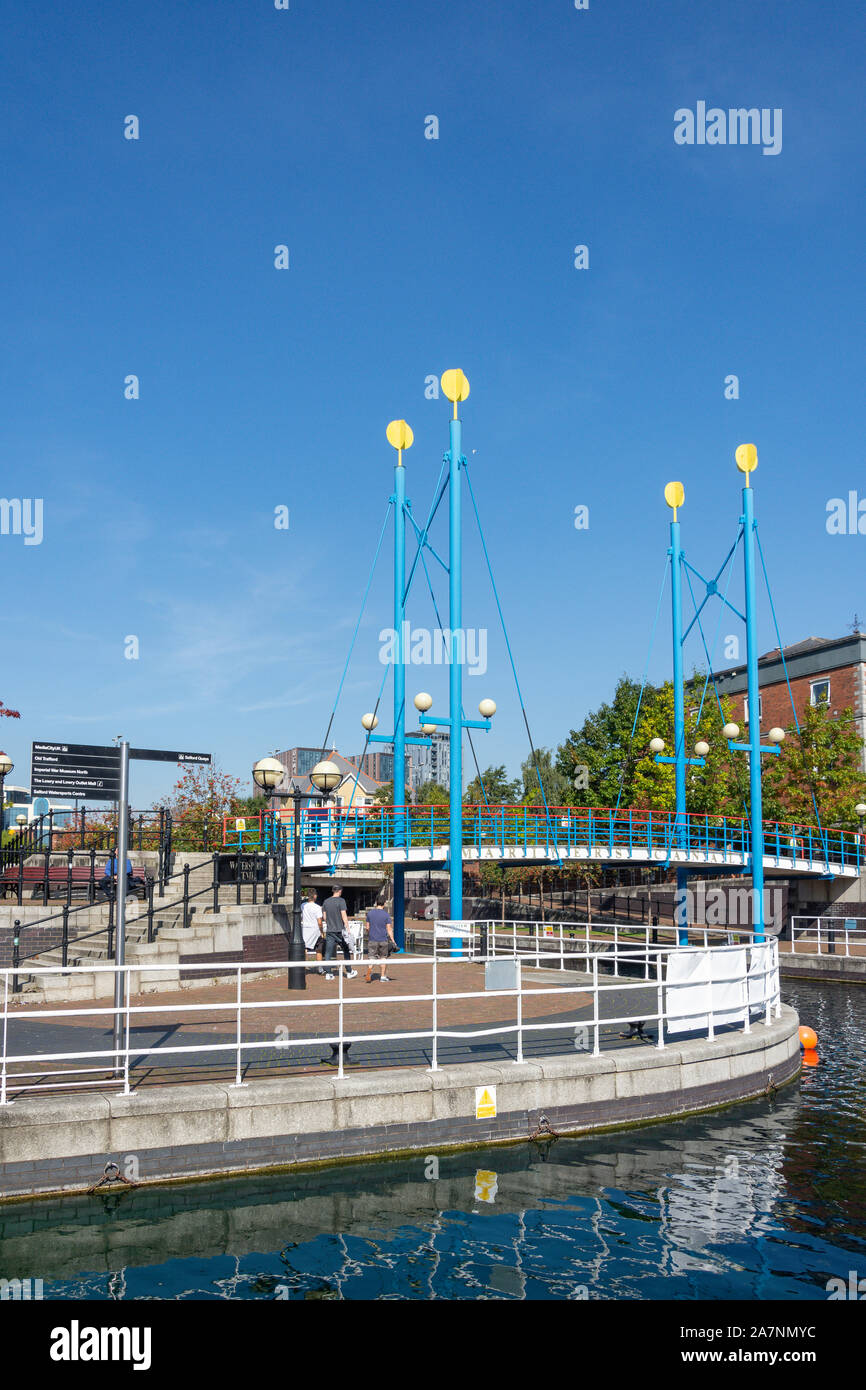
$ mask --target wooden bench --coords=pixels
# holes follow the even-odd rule
[[[48,867],[48,898],[65,898],[70,884],[72,897],[88,896],[90,886],[90,865],[72,864],[72,866],[53,864]],[[25,864],[19,875],[19,867],[9,866],[0,877],[0,893],[4,898],[9,894],[17,895],[19,881],[23,888],[29,889],[33,898],[43,897],[46,878],[44,865],[34,864]],[[137,897],[147,898],[148,877],[144,871],[133,868],[131,890]],[[107,901],[106,879],[101,866],[97,866],[94,877],[95,903]]]

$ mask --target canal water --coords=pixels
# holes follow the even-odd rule
[[[827,1279],[866,1273],[866,988],[797,983],[782,992],[818,1034],[820,1063],[775,1097],[695,1118],[586,1138],[351,1164],[287,1174],[0,1205],[0,1277],[41,1279],[44,1299],[114,1299],[752,1299],[827,1300]]]

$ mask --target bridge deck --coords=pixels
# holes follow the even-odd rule
[[[520,863],[613,862],[659,866],[686,864],[697,869],[740,872],[748,870],[751,858],[751,836],[748,818],[631,810],[572,807],[546,809],[532,806],[465,807],[463,817],[463,862],[486,860]],[[448,858],[448,808],[441,806],[395,808],[309,809],[301,813],[302,864],[307,868],[400,863],[422,866],[444,863]],[[764,822],[764,871],[799,875],[857,877],[864,866],[864,836],[795,823]],[[276,823],[266,818],[259,831],[265,841]],[[281,820],[291,845],[294,832],[292,819]],[[245,824],[244,843],[252,848],[249,819]],[[227,822],[226,844],[238,841]]]

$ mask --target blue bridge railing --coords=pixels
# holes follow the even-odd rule
[[[632,809],[561,807],[545,811],[544,807],[506,805],[502,806],[465,806],[463,813],[463,844],[481,853],[485,850],[536,849],[550,856],[582,848],[591,850],[624,848],[652,859],[658,850],[668,854],[677,849],[695,853],[750,854],[750,822],[744,817],[692,814],[678,817],[675,813]],[[303,851],[322,853],[344,862],[364,852],[406,847],[426,849],[432,858],[440,857],[449,835],[448,807],[436,805],[423,807],[309,808],[300,815]],[[864,835],[797,823],[764,822],[765,857],[804,861],[818,872],[829,862],[860,870],[864,861]],[[242,832],[244,846],[271,839],[275,822],[265,814],[259,833]],[[236,848],[240,835],[229,818],[225,824],[224,844]],[[282,812],[279,819],[290,847],[294,832],[291,818]]]

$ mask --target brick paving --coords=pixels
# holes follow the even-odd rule
[[[388,967],[395,972],[390,983],[380,982],[378,962],[370,984],[366,984],[364,966],[355,980],[343,980],[344,1013],[354,1033],[375,1033],[429,1027],[432,1017],[432,966],[403,960]],[[306,991],[288,990],[285,973],[267,979],[244,979],[242,993],[244,1008],[245,1031],[272,1035],[277,1025],[288,1025],[293,1032],[312,1035],[334,1033],[337,1019],[338,985],[308,970]],[[137,1018],[143,1024],[193,1028],[201,1032],[226,1033],[226,1024],[236,1022],[237,985],[234,977],[230,982],[176,991],[133,995],[131,1004],[148,1010]],[[551,992],[569,982],[559,973],[523,966],[523,989],[542,989],[544,993],[524,996],[523,1017],[537,1019],[575,1009],[592,1002],[585,990],[567,994]],[[440,1000],[438,1018],[440,1027],[513,1021],[515,1014],[515,1000],[483,994],[479,997]],[[460,962],[438,965],[438,992],[465,995],[484,990],[484,967]],[[54,1008],[72,1014],[77,1008],[110,1007],[109,1001],[30,1005],[22,994],[19,1007],[38,1014]],[[212,1011],[183,1013],[167,1012],[168,1006],[188,1005],[212,1004]],[[91,1028],[101,1021],[92,1017],[70,1017],[67,1025]],[[424,999],[400,1002],[400,995],[424,995]],[[279,1001],[303,1002],[299,1008],[284,1008]]]
[[[211,1055],[196,1050],[196,1044],[234,1043],[236,1036],[236,982],[174,992],[133,996],[133,1004],[146,1006],[147,1012],[132,1018],[130,1077],[133,1085],[233,1080],[236,1062],[234,1047]],[[285,971],[273,978],[245,980],[242,1000],[253,1006],[243,1010],[243,1075],[249,1078],[329,1069],[330,1040],[339,1034],[337,984],[308,971],[308,988],[305,992],[288,991]],[[349,1061],[355,1068],[430,1065],[431,1040],[390,1038],[366,1041],[364,1035],[424,1032],[432,1028],[431,965],[405,959],[392,963],[393,983],[378,981],[378,962],[369,986],[362,971],[355,980],[344,980],[343,1034],[355,1037]],[[452,1030],[459,1036],[439,1039],[441,1063],[512,1059],[516,1056],[516,1032],[473,1038],[466,1032],[516,1023],[516,998],[471,993],[484,990],[484,966],[470,963],[446,963],[438,966],[438,1030]],[[590,1016],[592,1000],[575,974],[573,992],[554,991],[569,980],[560,973],[523,966],[524,989],[541,991],[523,995],[523,1021],[562,1022],[562,1027],[524,1036],[524,1052],[529,1056],[564,1052],[575,1047],[575,1025]],[[100,1017],[74,1017],[75,1003],[55,1006],[66,1018],[38,1018],[53,1006],[34,1005],[35,1018],[10,1019],[9,1052],[32,1053],[103,1051],[111,1046],[113,1019],[108,1000],[99,1002],[110,1011]],[[45,1062],[33,1080],[42,1085],[53,1080],[52,1073],[76,1064],[69,1061]],[[37,1070],[34,1062],[10,1064],[9,1086],[14,1090],[14,1073]],[[160,1054],[160,1047],[191,1047],[191,1054]],[[278,1041],[281,1030],[298,1045],[288,1048]],[[615,1030],[602,1043],[622,1046]],[[611,992],[608,1017],[616,1015],[615,991]],[[298,1008],[281,1008],[282,1000],[303,1001]],[[80,1066],[99,1066],[99,1058],[81,1059]],[[192,1003],[208,1005],[202,1012],[189,1012]],[[400,999],[405,994],[422,995],[421,1000]],[[454,993],[458,998],[443,1001],[441,993]],[[167,1012],[168,1005],[182,1006],[178,1013]]]

